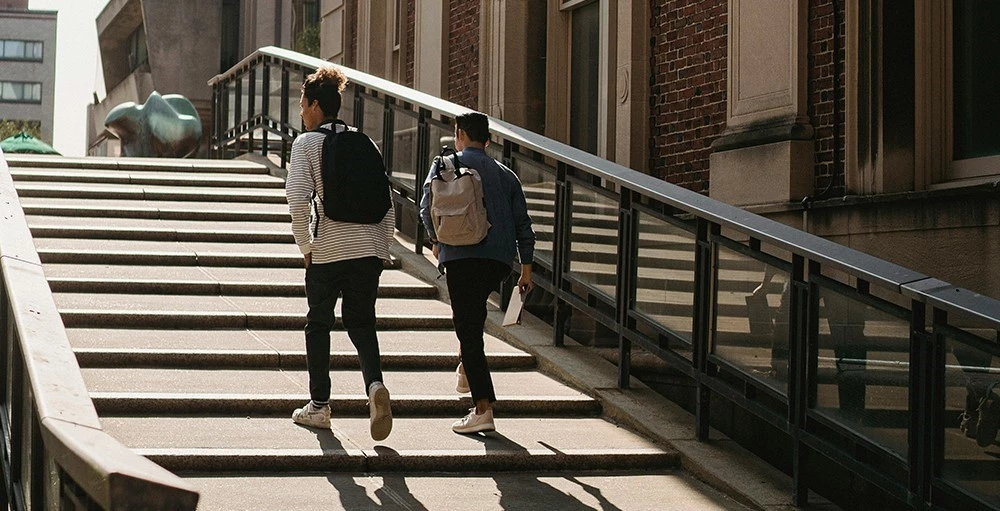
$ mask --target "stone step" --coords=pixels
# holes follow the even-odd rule
[[[122,328],[233,329],[290,329],[303,328],[305,321],[305,309],[300,313],[250,313],[235,311],[192,312],[186,311],[136,311],[122,310],[61,308],[60,312],[64,325],[71,328]],[[380,330],[409,330],[422,329],[433,330],[448,329],[453,327],[451,315],[377,313],[376,327]],[[334,328],[344,328],[338,311],[337,319]]]
[[[67,184],[19,182],[14,185],[20,197],[35,197],[93,199],[121,199],[134,200],[243,203],[257,203],[286,204],[284,190],[274,189],[192,187],[184,187],[125,185],[108,185],[85,183],[71,183]]]
[[[25,197],[20,201],[25,215],[44,215],[64,217],[107,218],[135,218],[173,220],[197,220],[219,222],[265,222],[290,223],[290,217],[287,206],[282,204],[210,203],[201,202],[193,203],[170,201],[117,200],[97,199],[54,198]]]
[[[59,238],[115,239],[122,240],[217,242],[290,244],[294,243],[289,224],[258,222],[212,222],[189,220],[157,220],[124,218],[106,219],[97,224],[88,218],[44,216],[30,216],[25,217],[34,238],[54,237]]]
[[[305,296],[304,270],[300,268],[250,268],[228,267],[171,266],[102,265],[90,264],[45,264],[44,269],[52,291],[62,293],[105,293],[191,295],[266,296]],[[398,270],[383,271],[380,281],[379,298],[404,298],[437,297],[438,289]]]
[[[416,471],[431,472],[666,469],[678,467],[679,458],[676,452],[661,447],[602,419],[594,418],[497,418],[498,433],[483,435],[457,435],[449,429],[454,418],[418,418],[394,417],[393,432],[384,442],[375,443],[369,437],[367,418],[335,418],[332,431],[299,427],[286,418],[205,417],[189,418],[102,417],[102,424],[105,430],[131,448],[171,471],[181,472],[274,471],[297,473],[316,471],[371,473]]]
[[[185,186],[232,188],[277,188],[284,189],[284,180],[267,174],[240,174],[208,172],[134,171],[83,169],[49,169],[11,168],[11,175],[15,182],[70,183],[121,184],[144,185]]]
[[[197,369],[175,368],[83,368],[82,373],[89,391],[93,393],[149,393],[153,394],[226,396],[231,395],[268,397],[273,396],[308,396],[308,375],[303,364],[300,369]],[[455,392],[456,378],[454,368],[450,365],[444,370],[384,370],[384,381],[389,390],[399,396],[458,396]],[[499,400],[509,395],[568,398],[590,400],[575,389],[534,371],[496,371],[492,377]],[[332,393],[350,398],[364,398],[366,392],[360,371],[356,368],[332,373]]]
[[[379,474],[341,472],[295,475],[232,474],[222,475],[191,475],[184,478],[201,493],[197,508],[202,511],[232,510],[237,499],[244,510],[285,509],[299,505],[307,494],[310,502],[321,502],[333,508],[350,510],[377,509],[488,511],[536,509],[561,510],[581,510],[585,509],[626,510],[655,509],[659,511],[719,510],[743,510],[747,509],[679,470],[595,472],[585,469],[580,471],[528,472],[491,471],[486,473],[445,474],[388,472]],[[375,447],[376,454],[390,457],[395,451],[388,447]],[[483,442],[493,442],[492,438],[484,437]]]
[[[268,369],[272,368],[301,369],[306,367],[306,353],[304,349],[297,351],[247,350],[228,349],[224,350],[138,349],[115,349],[83,348],[74,350],[79,366],[89,368],[121,368],[125,367],[142,368],[245,368]],[[460,360],[455,352],[393,352],[389,353],[382,351],[381,356],[383,368],[387,370],[417,369],[422,370],[454,370]],[[490,370],[532,369],[535,363],[533,357],[527,354],[487,354]],[[331,370],[351,369],[359,367],[358,357],[355,350],[344,350],[331,352]]]
[[[244,160],[221,160],[125,157],[121,158],[99,157],[73,157],[18,154],[6,154],[5,157],[10,167],[23,168],[88,169],[107,170],[188,172],[194,173],[215,172],[246,174],[269,174],[266,166]]]
[[[167,416],[226,415],[244,416],[289,417],[292,410],[301,407],[309,398],[307,390],[292,394],[245,394],[137,392],[91,392],[90,396],[99,414],[137,416],[154,414]],[[601,411],[600,403],[582,395],[550,396],[531,394],[502,396],[494,403],[495,409],[508,417],[597,417]],[[454,379],[451,389],[442,389],[441,394],[403,394],[393,391],[393,415],[401,417],[462,417],[473,405],[470,396],[454,393]],[[367,398],[360,390],[358,394],[330,394],[330,404],[341,416],[367,417],[369,412]],[[504,373],[496,372],[493,379]]]
[[[88,328],[67,328],[67,336],[73,348],[78,350],[85,349],[118,351],[131,350],[200,350],[214,352],[226,350],[247,351],[265,350],[277,353],[291,353],[304,352],[304,335],[302,329],[288,330],[252,330],[244,329],[222,330],[201,330],[191,329],[179,330]],[[400,331],[379,331],[381,354],[419,353],[431,356],[457,355],[459,344],[453,331],[404,330]],[[521,356],[524,352],[488,334],[484,338],[484,344],[487,355],[499,357]],[[331,332],[331,349],[335,352],[353,352],[354,348],[346,333],[340,329]]]
[[[161,242],[149,241],[36,238],[35,243],[41,261],[46,264],[89,264],[134,265],[224,267],[241,267],[303,269],[303,257],[296,246],[288,244],[264,244],[193,242]],[[398,261],[391,261],[391,268],[398,268]]]
[[[261,297],[178,295],[174,296],[97,293],[53,293],[55,301],[60,310],[91,310],[97,312],[139,312],[191,314],[196,313],[239,313],[248,315],[277,314],[297,314],[303,317],[308,308],[305,297]],[[437,317],[446,314],[450,319],[451,309],[449,305],[441,301],[422,299],[383,299],[376,302],[377,315],[396,315]],[[335,311],[339,317],[341,304],[339,300]]]

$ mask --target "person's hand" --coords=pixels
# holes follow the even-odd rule
[[[307,270],[311,264],[311,253],[306,253],[308,254],[304,254],[304,266]]]
[[[436,260],[439,256],[439,244],[437,243],[433,243],[432,248],[432,253]]]
[[[518,290],[522,295],[534,289],[535,285],[532,280],[532,266],[529,264],[525,265],[522,265],[521,274],[517,284]]]

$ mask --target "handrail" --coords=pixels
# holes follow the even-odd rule
[[[129,509],[195,510],[199,495],[191,485],[145,458],[134,453],[103,431],[47,282],[17,195],[5,157],[0,150],[0,341],[0,359],[3,363],[4,375],[0,381],[0,428],[3,434],[0,455],[4,487],[0,494],[0,508],[5,504],[14,510],[59,508],[122,510]]]
[[[640,346],[695,382],[697,399],[694,408],[697,438],[708,439],[711,396],[718,396],[788,434],[794,457],[795,503],[804,504],[810,485],[802,470],[808,453],[818,453],[914,507],[942,501],[989,509],[977,485],[942,473],[943,464],[962,462],[951,458],[943,442],[945,428],[959,430],[945,392],[956,382],[992,374],[1000,355],[1000,301],[958,288],[923,274],[715,200],[491,117],[494,139],[487,151],[530,179],[532,215],[544,230],[545,256],[535,258],[535,280],[555,305],[544,311],[553,326],[553,342],[560,346],[570,321],[584,315],[591,335],[618,338],[620,387],[629,386],[632,345]],[[351,84],[343,103],[359,126],[381,145],[392,173],[400,226],[423,250],[424,234],[416,214],[435,136],[447,136],[455,117],[470,109],[341,65]],[[212,80],[214,121],[213,150],[216,158],[272,148],[272,133],[285,144],[303,129],[288,110],[300,92],[290,84],[327,62],[279,48],[265,46]],[[910,442],[902,449],[894,439],[852,423],[866,410],[865,393],[868,384],[906,386],[904,401],[874,411],[873,422],[892,417]],[[772,376],[752,365],[769,347]],[[836,406],[818,403],[821,385],[824,390]],[[281,145],[282,167],[287,163],[287,146]],[[755,334],[763,316],[770,326]],[[785,286],[770,281],[781,273]],[[885,367],[906,368],[887,375]]]
[[[723,226],[739,230],[757,239],[766,239],[782,249],[799,252],[808,257],[895,287],[914,283],[930,277],[917,272],[716,200],[604,159],[563,143],[529,131],[490,116],[491,131],[505,139],[549,157],[557,159],[592,174]],[[405,98],[408,103],[453,117],[472,111],[468,108],[351,68],[339,66],[350,81],[392,97]],[[237,76],[260,58],[266,56],[294,63],[310,70],[329,63],[321,59],[274,46],[268,46],[259,49],[227,71],[212,78],[207,84],[213,86]],[[1000,328],[1000,314],[992,319]]]

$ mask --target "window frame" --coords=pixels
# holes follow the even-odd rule
[[[44,41],[34,40],[27,40],[8,38],[0,39],[0,61],[35,62],[44,62]],[[22,52],[26,55],[20,57],[14,56],[7,56],[5,47],[7,42],[19,42],[24,44],[25,50]],[[38,57],[31,56],[27,56],[27,48],[30,44],[32,48],[39,48]],[[31,53],[34,54],[33,50]]]
[[[43,100],[43,93],[42,88],[43,84],[40,82],[33,82],[6,80],[2,80],[0,83],[0,103],[13,104],[42,104]],[[31,94],[31,99],[5,99],[3,91],[7,84],[20,86],[22,98],[25,96],[24,92],[27,86],[32,86],[32,93],[37,86],[37,100],[35,99],[34,94]]]

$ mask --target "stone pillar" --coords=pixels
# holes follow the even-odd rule
[[[800,200],[812,192],[814,180],[814,159],[813,130],[807,115],[808,53],[808,2],[804,0],[729,0],[729,24],[727,129],[714,143],[710,162],[710,197],[736,205],[776,203]]]
[[[544,54],[545,48],[545,3],[529,0],[489,0],[484,2],[481,14],[480,88],[479,93],[481,106],[486,113],[527,129],[540,132],[544,124],[545,98],[542,92],[546,78]]]
[[[614,153],[616,163],[647,173],[649,143],[635,142],[649,140],[649,84],[647,79],[649,64],[649,2],[638,0],[618,0],[618,24],[617,67],[615,75],[615,110]]]
[[[448,40],[448,5],[446,0],[415,0],[415,16],[414,55],[414,88],[421,91],[437,97],[445,97],[447,83],[444,75],[447,62]]]
[[[339,64],[344,64],[345,54],[345,0],[322,0],[321,5],[320,40],[320,58]]]

